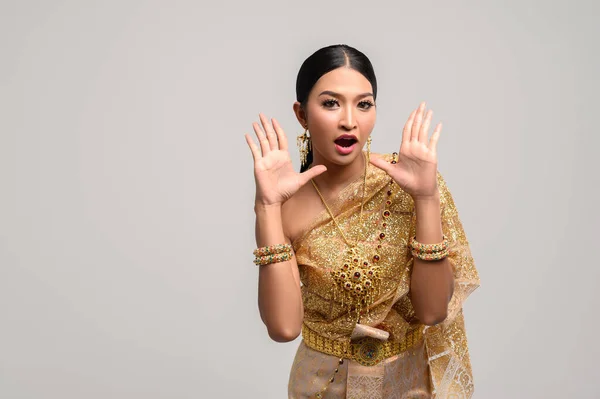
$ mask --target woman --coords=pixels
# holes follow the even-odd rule
[[[261,317],[272,339],[279,342],[292,341],[302,332],[302,339],[291,370],[288,390],[289,398],[469,398],[474,390],[462,312],[462,302],[480,283],[453,199],[437,167],[436,149],[441,130],[439,123],[428,139],[432,110],[425,112],[425,102],[411,113],[404,127],[399,153],[378,155],[370,153],[371,133],[375,123],[377,87],[375,75],[369,59],[360,51],[345,45],[334,45],[320,49],[305,60],[296,79],[297,100],[292,107],[304,131],[298,138],[302,163],[301,174],[293,171],[286,135],[277,121],[260,114],[261,125],[253,123],[259,145],[247,134],[246,139],[254,158],[256,231],[255,263],[259,266],[259,306]]]

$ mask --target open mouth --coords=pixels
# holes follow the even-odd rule
[[[356,143],[357,142],[358,142],[357,138],[355,136],[347,135],[343,135],[345,136],[341,136],[334,141],[335,143],[341,147],[345,148],[350,147]]]

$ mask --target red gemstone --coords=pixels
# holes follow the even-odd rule
[[[355,258],[353,261],[356,263],[358,262],[358,259]]]
[[[361,275],[360,272],[356,271],[354,274],[355,279],[356,278],[360,278]]]
[[[380,249],[383,247],[380,245],[378,245],[377,248]]]
[[[384,217],[388,217],[390,216],[390,212],[388,211],[384,211],[383,215]]]
[[[385,238],[385,234],[383,233],[382,232],[379,236],[381,240],[382,239]]]
[[[376,255],[372,258],[376,261],[379,261],[380,259],[379,255]]]
[[[387,200],[386,203],[387,205],[391,205],[391,201],[389,200]]]
[[[364,266],[368,266],[368,262],[366,261],[364,261],[363,264]]]
[[[387,227],[387,224],[385,223],[383,223],[383,227]]]
[[[392,195],[392,191],[390,189],[387,193],[388,196],[391,196]]]
[[[344,264],[343,267],[344,269],[348,269],[349,267],[349,265],[348,264]]]

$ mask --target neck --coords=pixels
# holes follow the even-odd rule
[[[353,181],[364,175],[365,170],[366,156],[362,153],[353,161],[347,165],[339,165],[331,163],[319,156],[315,151],[314,156],[313,165],[324,165],[327,167],[327,171],[316,177],[314,179],[316,183],[322,191],[324,190],[331,194],[336,193]]]

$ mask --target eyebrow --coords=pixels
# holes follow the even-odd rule
[[[336,97],[344,97],[344,96],[338,93],[332,91],[326,90],[319,94],[319,96],[324,95],[328,95]],[[357,98],[361,98],[371,96],[373,96],[374,95],[370,92],[364,92],[366,93],[359,94],[355,97]]]

